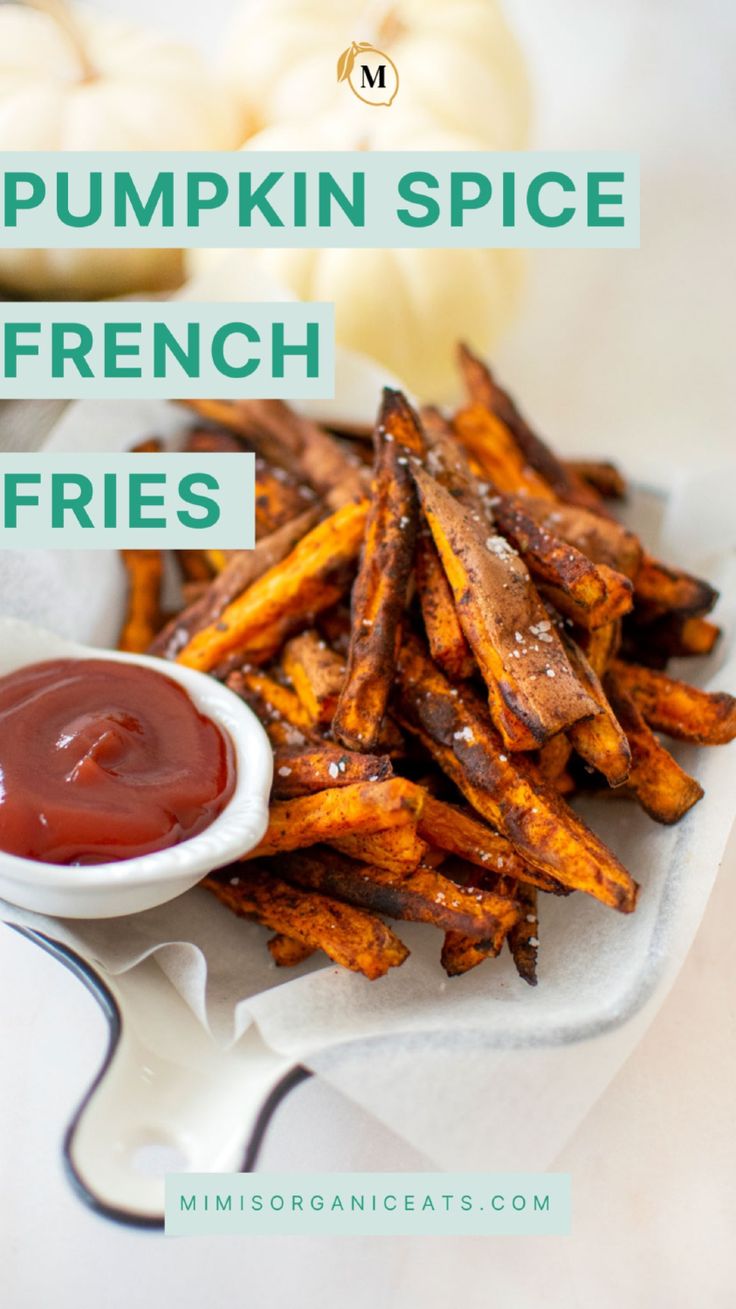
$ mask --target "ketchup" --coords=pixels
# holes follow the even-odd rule
[[[90,864],[125,859],[173,846],[208,827],[225,806],[235,787],[235,768],[232,743],[214,722],[200,713],[182,687],[161,673],[136,664],[107,660],[60,659],[28,666],[0,679],[0,849],[15,855],[57,864]]]

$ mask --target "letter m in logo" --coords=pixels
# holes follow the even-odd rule
[[[372,74],[370,68],[365,65],[361,65],[361,89],[365,88],[366,84],[372,89],[376,87],[383,89],[386,87],[385,75],[386,65],[381,62],[376,69],[375,73]]]

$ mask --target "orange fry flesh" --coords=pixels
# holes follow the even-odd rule
[[[574,889],[580,890],[625,913],[635,908],[637,885],[615,856],[556,795],[533,777],[526,763],[519,756],[507,754],[480,701],[465,689],[452,688],[414,639],[405,641],[399,661],[401,719],[421,740],[450,779],[458,786],[472,806],[511,841],[522,859]]]
[[[354,562],[359,552],[368,510],[368,501],[347,504],[307,533],[286,558],[262,576],[228,606],[216,621],[193,635],[177,658],[181,664],[208,672],[234,653],[241,652],[253,662],[263,662],[274,654],[290,630],[305,618],[336,603],[345,589],[341,571]]]
[[[491,715],[509,750],[529,750],[581,718],[598,712],[598,707],[575,677],[558,635],[531,582],[526,566],[504,538],[496,535],[483,539],[471,515],[442,486],[420,470],[415,471],[423,508],[454,596],[461,625],[488,687]]]
[[[209,876],[201,883],[235,914],[253,918],[274,931],[291,937],[306,947],[323,950],[333,961],[352,971],[360,972],[370,980],[384,976],[389,969],[403,963],[409,952],[389,927],[373,915],[324,895],[302,891],[264,870],[254,868],[239,873],[236,879]]]

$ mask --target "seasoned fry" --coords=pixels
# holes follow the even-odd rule
[[[599,706],[600,713],[594,717],[581,720],[568,729],[568,737],[578,754],[591,766],[599,770],[606,778],[611,787],[617,787],[627,780],[631,766],[631,751],[625,734],[618,722],[605,694],[600,680],[581,650],[570,638],[565,638],[565,647],[576,674]]]
[[[230,671],[224,680],[229,689],[245,701],[260,720],[274,749],[292,749],[303,750],[309,746],[320,747],[324,741],[317,731],[306,725],[304,711],[293,692],[268,675],[249,668]]]
[[[286,801],[278,801],[271,806],[269,825],[260,845],[243,857],[249,859],[307,846],[351,833],[369,833],[417,821],[425,797],[421,789],[403,778],[392,778],[380,783],[360,783],[342,788],[338,787]]]
[[[605,672],[618,651],[621,643],[621,623],[617,621],[591,630],[580,629],[575,632],[575,638],[579,646],[583,651],[589,664],[599,678],[602,679]]]
[[[540,776],[545,783],[555,789],[558,793],[564,795],[576,788],[573,780],[567,771],[567,767],[573,748],[568,735],[561,733],[551,739],[538,751],[538,767]]]
[[[212,580],[213,572],[205,551],[199,550],[188,550],[182,549],[175,552],[175,556],[182,575],[186,581],[194,583],[208,583]]]
[[[591,486],[597,493],[605,498],[618,499],[624,499],[627,493],[627,486],[626,481],[618,468],[611,461],[582,459],[564,460],[564,466],[569,473]]]
[[[462,681],[472,676],[476,668],[475,660],[463,633],[456,609],[454,597],[431,535],[425,530],[419,536],[415,563],[417,589],[427,636],[432,657],[452,681]]]
[[[448,852],[488,872],[498,873],[534,885],[554,894],[568,892],[556,879],[526,865],[508,839],[459,806],[441,801],[428,794],[425,799],[417,831],[429,844]]]
[[[653,729],[673,738],[704,745],[723,745],[733,740],[736,735],[736,698],[724,692],[709,693],[667,676],[663,673],[634,664],[616,661],[611,668],[618,686],[626,689],[633,698],[647,724]]]
[[[481,702],[466,688],[452,688],[426,655],[414,637],[404,643],[399,659],[400,717],[419,738],[476,811],[507,836],[525,861],[574,889],[581,890],[626,913],[635,908],[637,885],[617,859],[557,796],[534,778],[528,765],[519,755],[507,755],[500,737],[494,731]]]
[[[494,516],[501,531],[522,556],[533,577],[544,585],[541,589],[550,596],[559,612],[588,628],[595,628],[622,616],[633,607],[633,586],[627,577],[603,564],[597,565],[579,550],[551,532],[548,526],[537,522],[534,517],[526,512],[523,499],[500,495],[494,502]]]
[[[537,961],[539,925],[537,903],[537,892],[534,887],[518,885],[516,889],[516,895],[522,910],[518,921],[510,927],[507,938],[508,944],[518,972],[521,978],[532,986],[537,986]]]
[[[413,871],[423,862],[427,861],[428,847],[418,834],[417,822],[413,821],[385,829],[362,833],[350,833],[331,837],[330,844],[336,849],[363,863],[367,863],[395,874],[400,874]]]
[[[341,690],[345,679],[345,661],[337,654],[313,631],[308,631],[290,640],[285,646],[282,661],[283,668],[309,718],[310,723],[326,725],[332,722]]]
[[[460,932],[450,930],[445,933],[441,954],[441,964],[448,976],[452,977],[464,974],[488,959],[499,955],[507,934],[499,930],[494,934],[482,938],[472,937]]]
[[[488,688],[491,716],[507,747],[515,751],[534,748],[582,717],[598,712],[597,705],[577,681],[554,627],[531,582],[525,565],[504,538],[496,535],[484,540],[470,513],[430,476],[418,469],[414,471],[422,504],[455,599],[460,623]]]
[[[576,495],[581,496],[582,502],[594,504],[595,500],[581,491],[578,479],[564,463],[560,461],[550,448],[530,427],[521,414],[511,396],[496,381],[490,369],[463,343],[457,349],[461,373],[472,402],[484,406],[494,414],[508,429],[524,459],[562,499],[571,498]]]
[[[360,907],[392,918],[431,923],[436,926],[480,936],[509,930],[519,919],[521,910],[515,901],[484,890],[466,890],[432,869],[421,867],[411,872],[397,876],[380,868],[358,864],[326,848],[317,847],[311,851],[288,855],[279,861],[279,870],[286,880],[302,887],[321,892]]]
[[[208,672],[236,651],[254,663],[264,662],[276,652],[289,632],[308,616],[331,606],[340,598],[345,586],[345,570],[356,557],[360,548],[368,507],[366,500],[346,505],[314,528],[299,542],[287,557],[260,577],[225,609],[217,620],[194,634],[177,657],[180,663]]]
[[[163,565],[161,552],[157,550],[135,550],[120,551],[128,578],[128,597],[125,617],[118,644],[119,650],[134,653],[141,653],[147,650],[161,622],[160,599]]]
[[[283,467],[299,481],[305,482],[325,500],[331,509],[336,509],[365,493],[366,481],[363,469],[335,438],[279,400],[213,401],[191,401],[184,402],[205,418],[220,425],[242,437],[268,461]]]
[[[549,500],[527,497],[522,501],[525,512],[541,526],[579,551],[596,565],[605,565],[631,579],[637,575],[643,555],[643,549],[637,536],[615,520],[590,511],[581,506],[562,503],[550,504]]]
[[[320,516],[319,507],[313,506],[258,542],[253,550],[233,552],[221,573],[210,582],[204,593],[165,626],[151,644],[149,652],[171,659],[175,658],[196,633],[216,622],[227,606],[231,603],[255,581],[287,556],[317,522]],[[212,575],[208,570],[207,579]]]
[[[627,784],[645,811],[656,821],[666,824],[676,823],[703,795],[703,789],[696,780],[689,776],[659,742],[647,725],[633,698],[613,670],[605,678],[605,688],[616,716],[627,737],[631,751],[632,763]]]
[[[333,961],[352,971],[360,971],[371,981],[385,975],[389,968],[401,965],[410,952],[390,929],[375,916],[318,893],[305,893],[263,869],[242,870],[234,880],[222,875],[206,877],[202,884],[234,913],[253,918],[273,930],[293,938],[306,947],[323,950]]]
[[[475,404],[458,412],[453,418],[453,428],[459,439],[497,491],[531,496],[555,502],[555,494],[549,485],[528,462],[505,424],[482,404]]]
[[[272,794],[274,798],[286,799],[361,782],[385,781],[393,775],[391,760],[388,756],[367,755],[346,751],[330,742],[300,746],[281,745],[274,751],[274,774]]]
[[[693,657],[711,655],[721,634],[721,629],[714,623],[704,618],[689,618],[665,617],[648,623],[639,624],[634,621],[625,625],[622,649],[626,656],[637,662],[656,668],[664,668],[671,657]]]
[[[280,967],[293,967],[303,962],[314,953],[314,947],[305,944],[282,933],[278,933],[267,942],[267,947],[276,965]]]
[[[407,589],[412,566],[417,525],[417,496],[409,469],[409,439],[420,441],[415,417],[403,397],[386,390],[375,435],[376,455],[373,497],[367,521],[359,569],[352,591],[352,631],[346,676],[333,721],[333,734],[349,749],[371,751],[376,747],[394,675],[395,655],[400,622],[406,603]]]
[[[313,728],[312,720],[293,690],[262,670],[245,666],[228,675],[226,683],[229,687],[247,701],[253,696],[268,708],[269,716],[280,719],[298,729],[304,739],[321,743],[319,735]]]
[[[651,621],[666,615],[674,615],[680,618],[702,617],[712,609],[718,598],[718,593],[710,584],[683,571],[672,568],[645,554],[634,580],[638,621]]]

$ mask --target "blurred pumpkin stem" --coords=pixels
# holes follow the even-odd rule
[[[382,18],[379,26],[377,40],[381,49],[386,50],[395,41],[404,34],[406,28],[399,17],[394,7],[390,7]]]
[[[56,23],[72,46],[81,68],[80,82],[94,81],[98,74],[88,55],[80,26],[65,0],[24,0],[25,5],[44,13]]]

